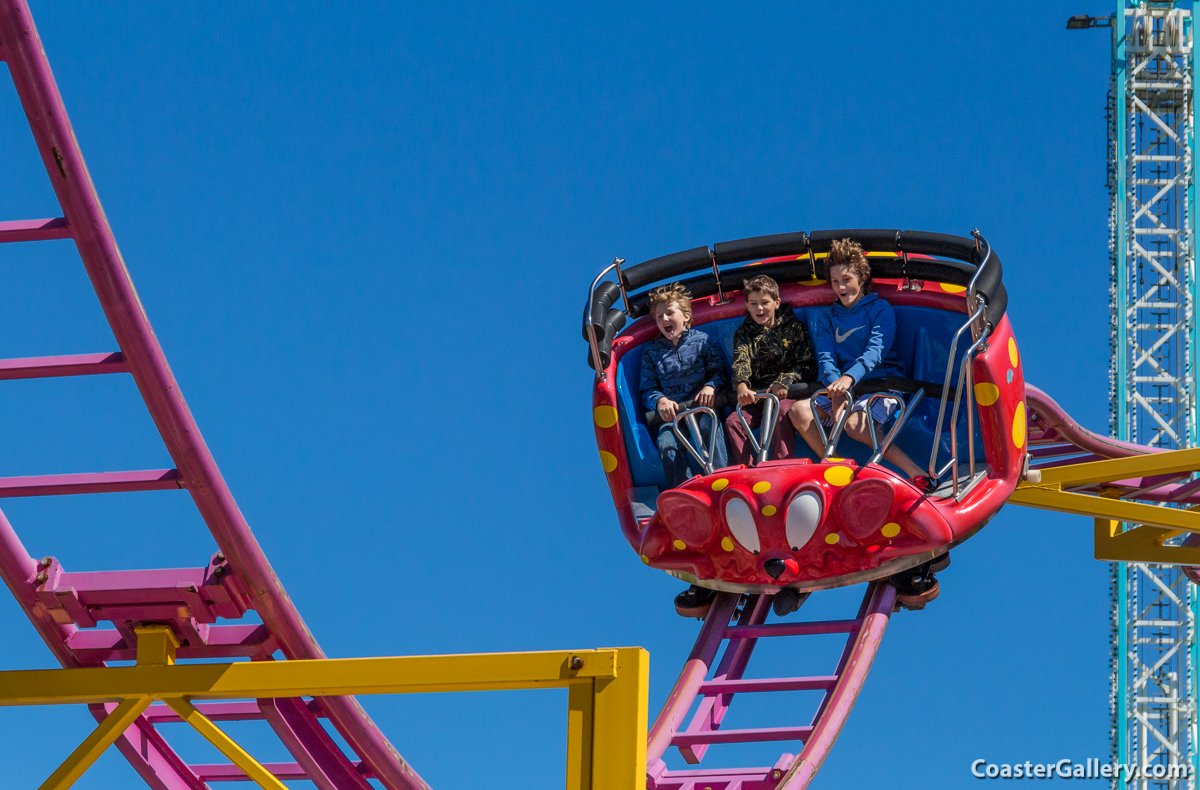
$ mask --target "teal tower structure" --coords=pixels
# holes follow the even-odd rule
[[[1109,120],[1111,359],[1111,431],[1116,438],[1171,449],[1197,446],[1195,210],[1193,76],[1193,24],[1191,3],[1119,1],[1114,16],[1080,25],[1075,17],[1067,26],[1111,26],[1113,36]],[[1199,666],[1196,643],[1197,589],[1176,566],[1145,563],[1112,564],[1113,640],[1111,705],[1113,761],[1142,769],[1127,783],[1124,776],[1112,784],[1147,790],[1194,790],[1197,783],[1197,670]]]

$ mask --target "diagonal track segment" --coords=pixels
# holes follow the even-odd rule
[[[837,738],[864,684],[895,604],[895,589],[885,581],[869,584],[855,617],[839,620],[766,623],[773,596],[718,593],[681,675],[649,733],[647,755],[647,787],[651,790],[798,790],[808,787]],[[745,674],[754,649],[762,639],[845,633],[846,641],[832,674],[819,676],[746,679]],[[721,729],[721,724],[737,693],[778,693],[813,689],[824,692],[811,720],[793,726],[746,729]],[[773,766],[668,770],[662,756],[674,745],[689,764],[699,765],[711,744],[803,741],[801,754],[783,753]],[[693,706],[695,711],[686,727],[682,723]],[[794,710],[793,706],[781,700],[779,709]],[[725,647],[719,662],[713,666],[724,642]]]
[[[0,221],[0,244],[72,238],[119,347],[118,353],[0,361],[0,380],[103,374],[131,374],[176,469],[0,480],[0,497],[186,489],[221,551],[203,568],[68,574],[51,556],[37,562],[29,556],[9,521],[0,512],[0,575],[63,667],[103,666],[105,662],[133,658],[138,647],[134,627],[151,622],[170,624],[181,645],[180,659],[244,657],[269,661],[277,650],[287,659],[319,659],[325,656],[282,587],[222,477],[173,376],[135,290],[87,170],[25,0],[0,0],[0,59],[6,63],[63,214],[59,219]],[[276,766],[281,778],[312,780],[320,790],[367,790],[372,776],[390,790],[421,790],[428,787],[391,746],[352,696],[267,700],[251,706],[200,705],[206,715],[267,720],[297,762]],[[154,707],[140,714],[117,740],[117,747],[154,790],[204,790],[210,782],[247,779],[234,765],[190,766],[175,753],[156,728],[156,723],[173,720],[170,714]],[[346,756],[318,719],[326,718],[358,756]],[[217,619],[236,620],[252,609],[261,618],[263,626],[219,624]],[[110,711],[99,704],[91,712],[100,720]],[[112,622],[116,630],[97,630],[100,621]]]

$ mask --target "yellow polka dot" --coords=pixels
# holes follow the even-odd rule
[[[769,482],[765,481],[761,481],[755,484],[752,488],[753,492],[761,494],[766,492],[770,490],[771,486]]]
[[[734,546],[732,540],[728,537],[724,537],[721,542],[721,546],[724,550],[728,552],[733,550]]]
[[[828,281],[821,279],[811,279],[798,282],[800,285],[812,287],[817,286],[823,285]]]
[[[831,545],[835,544],[839,542],[840,536],[836,533],[834,533],[826,536],[825,541],[827,544]]]
[[[725,478],[721,478],[716,480],[711,483],[711,489],[714,491],[720,491],[725,489],[729,484],[729,480]]]
[[[599,406],[594,409],[594,420],[597,426],[604,428],[610,428],[616,424],[618,417],[616,409],[610,406]]]
[[[847,459],[841,458],[829,458],[824,460],[829,463],[843,463]]]
[[[965,286],[947,283],[941,283],[940,285],[943,290],[948,293],[961,293],[967,290]]]
[[[1013,367],[1017,367],[1019,363],[1019,358],[1018,349],[1014,338],[1010,337],[1008,345],[1009,358]]]
[[[618,463],[616,456],[606,451],[600,451],[599,453],[603,468],[606,473],[610,473],[616,470]]]
[[[852,469],[846,466],[838,466],[827,468],[824,473],[825,480],[830,484],[836,486],[845,486],[851,481],[853,474]]]
[[[881,531],[884,536],[889,538],[894,537],[900,533],[900,526],[894,522],[889,522],[883,526]]]
[[[649,558],[646,555],[642,554],[641,556],[641,560],[642,560],[644,564],[649,564],[650,562]]]
[[[773,516],[777,511],[776,506],[768,505],[762,508],[762,514],[766,516]]]
[[[974,391],[977,402],[983,406],[989,406],[995,403],[999,398],[1000,393],[999,389],[996,385],[989,383],[979,383],[975,385]]]
[[[1023,447],[1025,443],[1026,433],[1026,416],[1024,402],[1017,404],[1013,417],[1013,426],[1012,431],[1014,446],[1019,449]]]
[[[681,540],[677,539],[673,541],[673,546],[678,550],[683,550],[687,548],[686,544]]]

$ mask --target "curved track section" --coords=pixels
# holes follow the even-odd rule
[[[719,593],[680,676],[649,733],[647,756],[647,787],[652,790],[801,790],[810,784],[836,740],[865,682],[895,603],[895,589],[885,581],[868,585],[861,605],[854,618],[828,621],[786,621],[766,623],[773,596]],[[746,679],[745,675],[751,655],[760,639],[845,633],[847,641],[831,674],[819,676]],[[720,729],[736,694],[789,692],[803,690],[824,692],[811,721],[794,726],[753,729]],[[803,741],[801,754],[783,753],[772,767],[667,770],[663,757],[670,747],[676,747],[688,764],[699,765],[712,744]],[[799,645],[790,645],[790,653],[805,655]],[[695,711],[685,728],[681,725],[694,706]],[[712,668],[724,642],[724,653]],[[785,702],[780,709],[795,709]]]
[[[51,556],[36,563],[25,550],[11,524],[0,514],[0,575],[63,667],[100,666],[108,661],[132,658],[136,649],[135,624],[169,621],[181,643],[180,659],[246,657],[268,661],[278,649],[288,659],[317,659],[325,656],[282,587],[222,477],[173,376],[136,293],[87,170],[25,0],[0,0],[0,59],[6,63],[63,214],[61,218],[0,222],[0,243],[73,239],[121,351],[117,353],[0,361],[0,380],[98,374],[131,374],[175,465],[175,469],[0,479],[0,497],[186,489],[221,550],[202,568],[68,574]],[[322,790],[368,790],[371,776],[391,790],[421,790],[427,786],[396,752],[352,697],[326,697],[310,701],[287,699],[203,706],[212,719],[266,719],[297,761],[275,767],[283,779],[310,779]],[[245,779],[231,766],[188,766],[156,731],[156,724],[174,719],[172,713],[154,706],[118,742],[118,747],[148,784],[157,790],[204,790],[207,781]],[[358,755],[348,758],[319,721],[324,716]],[[263,626],[217,623],[241,618],[248,609],[259,613]],[[104,619],[113,623],[115,630],[95,628]]]
[[[1140,445],[1115,439],[1095,433],[1082,427],[1056,402],[1042,390],[1026,382],[1026,400],[1030,413],[1029,423],[1032,464],[1033,468],[1042,468],[1105,458],[1131,457],[1162,451],[1157,448]]]

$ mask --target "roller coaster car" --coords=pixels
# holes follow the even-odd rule
[[[803,592],[887,577],[941,555],[982,528],[1006,502],[1027,467],[1025,388],[1017,345],[1008,322],[1000,261],[977,230],[968,238],[916,231],[838,230],[759,237],[692,249],[622,269],[620,258],[599,274],[589,291],[583,322],[590,363],[596,372],[593,409],[597,444],[624,536],[645,563],[693,584],[730,592],[774,593],[787,586]],[[711,469],[710,449],[683,412],[673,427],[704,472],[669,491],[637,387],[642,352],[658,331],[648,311],[648,286],[703,272],[683,281],[693,296],[693,324],[717,341],[731,361],[733,332],[745,317],[744,302],[738,289],[747,277],[765,273],[780,282],[781,296],[801,320],[811,323],[817,311],[835,301],[824,264],[832,239],[858,240],[871,260],[875,293],[894,307],[898,325],[894,346],[912,380],[887,379],[881,387],[906,392],[906,400],[886,436],[871,449],[845,439],[842,457],[835,457],[842,424],[833,426],[822,458],[769,459],[762,449],[754,465]],[[879,459],[893,441],[915,459],[927,459],[941,486],[927,495]],[[868,392],[869,379],[854,394]],[[796,436],[797,455],[805,442]]]

